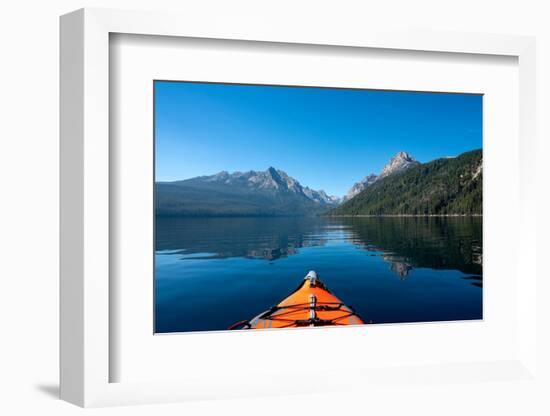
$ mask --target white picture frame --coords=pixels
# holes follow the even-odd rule
[[[100,9],[83,9],[61,17],[61,354],[61,398],[81,406],[98,406],[190,400],[200,398],[243,397],[261,394],[297,393],[339,389],[387,382],[393,377],[407,378],[411,370],[382,367],[365,373],[360,364],[354,369],[345,368],[319,372],[339,381],[328,383],[308,372],[307,377],[287,380],[284,374],[269,374],[269,383],[257,383],[261,373],[248,375],[246,364],[237,380],[221,373],[215,380],[194,371],[182,380],[170,381],[113,382],[110,370],[113,361],[119,359],[110,347],[112,334],[110,311],[114,309],[112,293],[115,289],[109,279],[114,264],[109,251],[112,226],[110,184],[114,161],[110,156],[109,139],[110,135],[109,112],[110,83],[109,68],[110,34],[146,35],[291,44],[436,52],[444,54],[499,55],[517,58],[519,70],[519,213],[517,259],[523,273],[517,296],[518,352],[497,361],[443,362],[437,365],[419,362],[413,378],[420,380],[438,377],[450,381],[479,382],[472,374],[483,372],[481,379],[491,377],[509,380],[536,380],[536,286],[537,272],[532,255],[536,235],[535,192],[531,179],[535,166],[535,42],[533,38],[503,35],[413,32],[385,32],[373,29],[331,31],[323,27],[309,26],[307,33],[300,25],[280,27],[267,21],[228,21],[221,19],[206,24],[186,15]]]

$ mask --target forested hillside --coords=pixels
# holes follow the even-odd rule
[[[482,149],[464,153],[455,158],[444,158],[418,165],[379,180],[354,197],[330,212],[330,215],[482,215]]]

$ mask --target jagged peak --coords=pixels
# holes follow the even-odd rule
[[[392,160],[397,159],[403,159],[412,161],[416,161],[415,160],[408,152],[404,151],[400,151],[396,153],[392,159]]]
[[[420,163],[407,152],[405,151],[400,151],[390,159],[389,163],[386,164],[383,169],[378,178],[383,178],[389,175],[403,170]]]
[[[384,167],[381,173],[377,176],[376,174],[372,173],[366,176],[358,182],[354,184],[343,198],[344,202],[354,197],[378,180],[390,175],[396,172],[401,171],[415,165],[419,164],[407,151],[400,151],[396,153]]]
[[[301,185],[299,181],[289,175],[284,171],[271,166],[264,171],[257,171],[251,170],[244,172],[236,172],[230,173],[224,170],[213,175],[196,178],[208,182],[220,182],[228,185],[241,186],[246,186],[251,189],[256,189],[269,190],[277,192],[288,192],[296,194],[309,199],[315,202],[325,204],[334,204],[338,202],[339,198],[327,195],[324,191],[318,191]]]

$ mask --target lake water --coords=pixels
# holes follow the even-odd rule
[[[156,222],[156,261],[155,310],[156,332],[224,330],[237,321],[250,319],[278,303],[297,287],[309,270],[315,270],[330,290],[346,304],[353,307],[365,322],[380,323],[482,319],[482,218],[302,218],[158,218]]]

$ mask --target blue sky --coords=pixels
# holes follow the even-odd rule
[[[341,197],[356,182],[370,173],[378,173],[395,153],[404,149],[422,163],[441,157],[454,156],[466,151],[482,147],[482,96],[475,95],[269,86],[194,83],[155,81],[155,97],[156,181],[169,181],[216,173],[222,170],[232,171],[264,170],[271,166],[283,170],[306,186]]]

